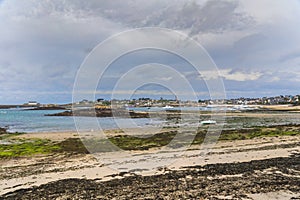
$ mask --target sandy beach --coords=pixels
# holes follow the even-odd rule
[[[128,157],[117,156],[113,153],[102,153],[97,155],[87,154],[62,154],[40,155],[1,160],[0,183],[0,199],[41,199],[45,198],[72,199],[110,199],[114,198],[121,199],[146,199],[159,198],[164,199],[193,198],[200,197],[204,198],[235,199],[283,199],[300,198],[300,180],[299,155],[300,135],[288,136],[254,138],[250,140],[220,141],[206,154],[201,154],[201,145],[193,145],[188,151],[180,152],[172,150],[157,153],[154,149],[143,151],[131,151]],[[35,133],[25,134],[17,137],[32,138],[41,138],[59,141],[68,138],[77,138],[78,134],[70,132],[54,133]]]
[[[207,200],[269,200],[300,200],[300,30],[300,0],[281,1],[239,0],[167,0],[145,1],[55,0],[37,1],[0,0],[0,174],[0,200],[84,200],[88,199],[121,200]]]

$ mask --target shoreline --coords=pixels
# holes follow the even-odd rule
[[[300,184],[300,124],[290,123],[286,125],[243,126],[238,128],[224,129],[217,143],[208,151],[201,146],[208,126],[204,126],[199,129],[192,145],[185,151],[180,148],[161,148],[167,143],[177,134],[178,127],[165,127],[153,135],[144,128],[112,129],[103,131],[108,138],[125,151],[109,152],[102,151],[90,154],[80,140],[81,136],[75,131],[41,132],[18,134],[2,134],[0,139],[15,141],[20,151],[27,154],[17,154],[10,157],[0,157],[0,199],[13,199],[26,197],[27,199],[52,198],[58,197],[75,199],[98,198],[108,199],[115,198],[142,198],[141,194],[150,198],[163,198],[158,195],[167,195],[176,199],[181,198],[227,198],[236,199],[277,198],[290,197],[299,198]],[[254,112],[242,113],[227,113],[229,123],[239,122],[249,118],[277,119],[277,113]],[[283,119],[291,117],[290,113],[278,113]],[[29,154],[36,150],[37,154]],[[159,183],[165,183],[165,187]],[[96,189],[91,191],[90,187]],[[140,137],[143,133],[145,137]],[[27,144],[22,146],[22,142]],[[78,185],[75,190],[74,185]],[[238,189],[234,185],[239,185]],[[203,115],[211,115],[207,113]]]
[[[234,112],[218,113],[214,113],[200,112],[200,121],[205,120],[221,117],[220,120],[227,120],[229,121],[229,125],[233,124],[237,122],[242,123],[244,122],[242,118],[244,117],[251,118],[246,122],[255,123],[259,122],[254,118],[261,118],[264,126],[268,122],[271,126],[272,123],[265,121],[268,117],[273,119],[278,117],[278,120],[281,120],[281,122],[275,120],[272,124],[283,124],[285,121],[287,124],[294,123],[292,122],[298,123],[300,118],[300,112],[295,112],[297,111],[292,112],[272,111],[261,111],[259,112]],[[25,129],[27,133],[54,132],[58,133],[61,132],[76,132],[75,127],[71,127],[67,126],[67,127],[61,126],[63,127],[57,127],[57,130],[53,130],[47,129],[43,130],[38,127],[33,126],[32,129]],[[166,120],[170,120],[166,123],[166,127],[171,126],[175,126],[176,121],[178,121],[177,114],[175,114],[175,120],[171,116]],[[14,123],[11,123],[11,130],[9,128],[8,132],[22,132],[23,128],[18,126],[14,127]],[[116,127],[104,127],[104,130],[112,130],[116,129]],[[112,119],[106,119],[109,121],[111,120],[113,125],[116,126],[113,122],[115,118],[107,117]],[[70,117],[66,120],[72,120],[72,123],[74,123],[72,117]],[[184,112],[181,114],[192,114],[194,113]],[[6,128],[10,126],[5,123],[2,125],[7,127]],[[47,120],[45,125],[47,125]],[[56,121],[55,117],[54,118]]]
[[[140,151],[131,151],[133,156],[126,160],[121,160],[113,156],[109,153],[104,153],[100,156],[107,155],[103,158],[102,163],[98,161],[90,154],[58,155],[40,155],[22,158],[18,158],[1,161],[2,166],[0,175],[0,196],[15,191],[15,194],[21,194],[20,191],[33,191],[35,187],[47,187],[55,183],[59,183],[68,182],[72,179],[79,184],[84,181],[101,183],[108,184],[117,180],[124,179],[135,179],[142,175],[147,177],[160,176],[166,177],[168,173],[190,173],[191,169],[213,165],[217,167],[227,163],[246,163],[256,161],[262,161],[270,159],[286,159],[295,154],[299,153],[300,136],[286,136],[258,138],[248,140],[226,141],[219,141],[209,154],[204,157],[199,156],[199,145],[194,145],[192,149],[187,151],[182,155],[178,157],[172,151],[168,152],[163,152],[159,155],[153,154],[154,150]],[[168,159],[173,164],[166,167],[156,169],[152,171],[145,170],[141,170],[141,165],[148,165],[152,162],[157,162]],[[123,169],[119,171],[113,170],[119,167]],[[25,190],[16,191],[20,188]],[[139,162],[144,159],[144,163]]]
[[[214,199],[298,199],[300,196],[299,178],[289,178],[294,174],[291,172],[286,172],[286,165],[289,165],[289,170],[297,170],[294,166],[298,164],[300,160],[299,154],[288,157],[281,157],[256,161],[227,164],[216,164],[201,166],[197,166],[183,170],[165,170],[164,173],[148,176],[130,175],[122,178],[117,177],[117,178],[102,182],[97,179],[87,179],[69,178],[57,181],[50,182],[39,186],[8,193],[1,197],[7,199],[27,198],[28,199],[52,198],[69,199],[91,199],[134,198],[141,198],[156,199],[160,198],[185,199],[197,198]],[[223,170],[231,168],[230,172]],[[277,170],[272,169],[276,166]]]

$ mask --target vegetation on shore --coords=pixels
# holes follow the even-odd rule
[[[300,125],[275,125],[277,126],[262,127],[258,127],[243,129],[231,130],[223,131],[221,135],[220,136],[219,140],[241,140],[257,138],[262,137],[269,137],[288,136],[292,136],[299,135],[300,133]]]
[[[35,154],[47,154],[59,149],[60,147],[57,145],[48,140],[37,139],[33,139],[31,140],[26,140],[24,141],[20,140],[15,143],[7,144],[1,144],[0,147],[0,158],[9,158],[14,157],[27,156]]]
[[[251,139],[261,137],[287,136],[291,136],[300,135],[300,125],[281,125],[283,126],[262,127],[258,127],[246,129],[232,130],[223,130],[218,140],[240,140]],[[124,150],[147,150],[151,148],[164,146],[170,143],[176,135],[176,131],[171,131],[169,132],[165,132],[156,134],[151,137],[147,138],[143,138],[125,135],[126,136],[118,136],[110,138],[111,142],[120,148]],[[197,134],[194,139],[192,144],[202,144],[206,136],[206,130],[199,130]],[[212,134],[211,138],[214,139]]]
[[[85,154],[89,153],[79,138],[70,138],[60,142],[54,142],[50,140],[40,139],[18,139],[13,137],[23,133],[5,133],[0,134],[0,141],[6,141],[6,143],[0,143],[0,158],[10,158],[24,156],[28,156],[36,154],[63,153]],[[174,138],[177,133],[176,131],[166,131],[154,135],[150,137],[137,137],[126,135],[120,135],[109,138],[109,141],[105,140],[94,140],[84,141],[89,144],[87,145],[96,151],[102,152],[113,151],[117,149],[111,147],[110,142],[123,150],[147,150],[151,148],[156,148],[164,146],[170,143]],[[256,127],[247,129],[231,130],[223,130],[218,140],[240,140],[251,139],[260,137],[281,136],[294,136],[300,134],[300,125],[279,125],[281,126],[263,127]],[[199,130],[193,141],[193,144],[201,144],[206,136],[206,130]],[[184,146],[184,142],[176,142],[177,146],[173,148]]]

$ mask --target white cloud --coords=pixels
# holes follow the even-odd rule
[[[242,0],[244,1],[240,1],[240,5],[239,10],[242,11],[249,13],[249,15],[253,16],[256,20],[258,22],[263,25],[267,23],[274,23],[283,22],[287,20],[296,20],[296,16],[300,14],[299,11],[300,2],[297,0],[290,0],[288,3],[281,1],[266,0],[260,1],[246,0]],[[261,9],[264,8],[266,9]]]
[[[0,27],[1,31],[0,44],[0,68],[1,72],[0,76],[1,88],[0,90],[2,94],[14,93],[12,91],[27,90],[32,90],[39,94],[41,90],[48,91],[56,91],[67,90],[71,91],[73,84],[76,71],[86,55],[92,48],[111,34],[119,32],[123,27],[94,13],[90,13],[89,9],[84,8],[84,2],[77,1],[79,5],[75,5],[70,1],[20,1],[3,1],[0,5]],[[20,93],[20,96],[26,97],[27,96]],[[7,98],[3,96],[2,100]]]
[[[81,0],[65,1],[56,0],[46,1],[29,0],[27,1],[5,0],[0,2],[0,80],[2,97],[0,103],[9,102],[12,98],[5,100],[6,96],[17,96],[12,91],[20,91],[20,97],[27,98],[26,94],[21,94],[21,91],[29,91],[36,92],[37,99],[41,91],[71,91],[76,71],[84,58],[90,50],[100,42],[115,33],[135,27],[156,26],[172,28],[189,34],[206,48],[220,69],[220,75],[225,81],[228,90],[246,92],[252,82],[256,81],[256,91],[268,91],[276,93],[284,93],[283,89],[290,88],[295,92],[299,91],[299,74],[300,60],[299,56],[300,30],[300,1],[292,0],[288,1],[258,0],[230,1],[209,1],[205,0],[191,1],[182,0],[126,1],[121,0],[111,1],[94,0],[86,1]],[[214,80],[217,76],[216,72],[204,71],[202,76]],[[166,81],[172,81],[169,75],[165,74],[156,78]],[[106,51],[114,51],[113,48]],[[235,81],[240,82],[237,86]],[[19,97],[15,102],[20,101]]]
[[[244,72],[233,72],[228,70],[224,72],[221,72],[221,76],[228,80],[239,81],[253,81],[259,79],[262,75],[262,73],[258,72],[252,72],[248,73]]]
[[[209,80],[213,79],[222,78],[226,80],[235,81],[253,81],[259,79],[263,74],[260,72],[250,72],[234,71],[231,69],[220,69],[217,74],[216,71],[201,71],[200,79],[201,78],[205,80]]]
[[[276,82],[281,80],[280,77],[276,76],[275,76],[273,77],[272,77],[268,80],[266,81],[271,82]]]

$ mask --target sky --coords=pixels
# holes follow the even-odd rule
[[[245,0],[241,1],[217,0],[151,0],[116,0],[112,1],[96,0],[47,0],[43,1],[35,0],[20,1],[16,0],[1,0],[0,8],[0,104],[19,104],[33,99],[42,103],[66,103],[72,101],[72,93],[77,72],[85,59],[99,43],[116,34],[136,28],[153,27],[168,28],[187,35],[201,45],[212,59],[218,68],[218,78],[222,78],[227,98],[242,97],[259,97],[292,94],[300,94],[300,0],[279,1],[269,0]],[[209,98],[203,79],[210,80],[216,80],[216,72],[205,69],[200,75],[190,70],[186,63],[177,57],[164,52],[156,52],[149,50],[134,52],[115,61],[100,82],[97,88],[96,97],[103,98],[109,98],[112,90],[120,78],[133,66],[156,62],[176,68],[181,75],[187,79],[195,90],[199,99]],[[134,87],[134,79],[153,80],[154,78],[174,82],[171,71],[156,71],[153,67],[155,73],[149,73],[140,69],[126,78],[132,83],[129,87]],[[159,96],[171,94],[167,89],[157,85],[145,85],[135,92],[135,96]],[[118,44],[105,49],[109,52],[113,52],[118,48]],[[118,94],[125,94],[127,90],[124,84]]]

